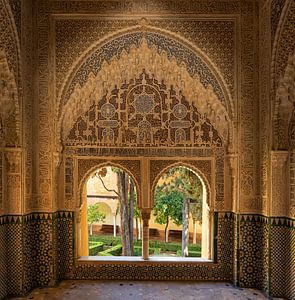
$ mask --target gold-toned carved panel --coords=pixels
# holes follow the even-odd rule
[[[215,18],[214,17],[202,19],[198,18],[194,19],[180,19],[175,16],[166,19],[155,17],[149,17],[149,24],[156,27],[172,31],[184,37],[199,47],[216,65],[221,72],[233,95],[234,78],[235,42],[235,28],[236,24],[235,20]],[[62,82],[70,68],[89,47],[105,36],[118,30],[132,26],[137,25],[138,21],[138,17],[123,18],[117,17],[106,17],[102,19],[93,19],[86,16],[82,16],[78,19],[69,17],[67,19],[63,18],[55,20],[56,37],[56,85],[57,91],[60,89]]]
[[[294,122],[292,118],[293,111],[295,102],[295,51],[289,57],[285,71],[284,75],[280,80],[278,88],[276,94],[276,98],[274,116],[274,131],[275,135],[274,144],[275,149],[282,150],[288,149],[294,138],[294,129],[290,121]]]
[[[232,126],[230,117],[233,113],[233,104],[227,87],[211,62],[205,59],[203,54],[197,55],[193,50],[177,41],[160,34],[149,32],[145,33],[145,29],[158,30],[142,25],[132,30],[137,30],[118,37],[114,37],[108,44],[90,52],[81,64],[76,66],[77,70],[67,79],[59,96],[58,105],[59,122],[56,134],[61,135],[62,142],[65,140],[78,117],[86,113],[90,106],[109,93],[132,80],[139,77],[143,69],[150,76],[155,77],[159,83],[164,82],[167,87],[173,86],[177,94],[181,93],[190,103],[194,103],[201,113],[206,114],[211,123],[216,127],[225,144],[232,143]]]
[[[164,82],[160,82],[155,78],[143,71],[139,77],[124,83],[121,87],[114,88],[111,93],[106,92],[102,99],[91,107],[87,113],[79,117],[75,125],[70,132],[67,141],[67,146],[84,146],[113,147],[141,147],[145,148],[150,147],[196,147],[213,148],[222,146],[222,140],[216,130],[212,125],[207,117],[206,113],[200,113],[194,104],[189,101],[183,96],[181,91],[177,92],[173,86],[167,87]]]
[[[22,161],[22,154],[20,149],[14,148],[7,149],[4,152],[5,163],[6,171],[4,178],[5,178],[4,195],[5,202],[4,203],[4,210],[6,214],[21,214],[22,204],[22,167],[21,169]]]
[[[0,108],[0,145],[4,143],[4,146],[18,146],[20,137],[20,126],[19,113],[18,92],[14,75],[9,68],[6,54],[0,49]]]

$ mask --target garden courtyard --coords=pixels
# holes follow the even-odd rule
[[[116,237],[105,235],[94,235],[89,238],[89,256],[122,256],[122,243],[120,237]],[[149,245],[149,253],[150,257],[164,257],[162,256],[171,257],[182,257],[182,246],[181,242],[167,242],[156,240],[150,240]],[[201,245],[198,244],[194,245],[188,245],[188,257],[201,257]],[[142,256],[142,240],[138,240],[134,242],[133,256]]]
[[[131,177],[125,171],[111,166],[107,166],[96,170],[89,179],[87,183],[87,197],[84,201],[84,222],[85,226],[82,230],[82,236],[84,251],[82,256],[143,256],[142,242],[143,228],[141,210],[138,204],[136,185]],[[204,249],[204,242],[208,236],[209,227],[206,194],[201,180],[193,170],[185,167],[172,167],[164,172],[158,180],[153,191],[154,197],[154,204],[150,214],[148,233],[149,237],[148,250],[146,244],[145,251],[151,257],[195,257],[210,258],[202,253],[202,244]],[[208,240],[205,247],[209,248]]]

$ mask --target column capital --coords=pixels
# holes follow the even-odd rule
[[[6,171],[13,173],[20,173],[21,169],[21,156],[22,152],[20,148],[5,148],[5,152],[4,153],[7,164],[8,170]]]
[[[145,209],[141,209],[141,212],[142,220],[148,220],[150,219],[151,209],[143,208]]]
[[[283,167],[286,162],[287,162],[289,155],[289,151],[271,151],[271,161],[273,166],[278,167]]]
[[[228,158],[229,164],[229,165],[232,171],[233,171],[237,170],[238,156],[236,153],[228,153],[226,156],[227,160]]]

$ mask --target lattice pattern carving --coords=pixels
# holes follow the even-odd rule
[[[139,77],[123,84],[120,88],[116,88],[111,92],[107,92],[98,103],[92,105],[86,114],[78,118],[77,122],[70,132],[67,141],[67,145],[72,146],[77,146],[94,145],[102,147],[178,147],[222,147],[222,140],[216,130],[210,122],[202,106],[200,106],[201,114],[192,102],[187,101],[180,90],[177,92],[173,85],[169,88],[163,83],[143,71]]]
[[[4,209],[7,214],[16,214],[21,212],[21,199],[22,193],[21,180],[22,182],[21,173],[21,166],[22,160],[21,153],[19,149],[10,149],[10,151],[5,151],[4,153],[6,169],[6,175],[5,173],[6,183],[4,189],[5,201],[4,205]]]
[[[206,116],[214,126],[226,144],[228,137],[228,124],[229,118],[225,107],[216,95],[211,85],[204,87],[197,75],[191,76],[183,63],[180,67],[174,57],[169,58],[166,52],[159,53],[154,45],[150,47],[144,38],[138,47],[132,46],[128,54],[124,49],[120,58],[112,58],[111,63],[103,62],[99,73],[95,76],[92,72],[83,86],[77,85],[70,97],[64,109],[64,114],[62,118],[63,140],[67,137],[78,117],[86,113],[92,105],[105,97],[107,104],[117,91],[119,89],[128,91],[129,88],[139,85],[145,86],[150,83],[154,88],[148,88],[149,92],[145,93],[155,94],[155,97],[162,98],[161,90],[164,90],[169,104],[173,97],[178,98],[178,102],[183,97],[191,104],[195,105],[202,117]],[[178,124],[187,120],[181,120],[177,125],[175,121],[173,127],[178,129],[173,140],[181,142],[188,138],[188,125],[180,125]],[[105,145],[112,144],[112,139],[119,124],[110,119],[104,118],[109,122],[103,121],[111,126],[104,131],[104,138],[109,141]],[[137,96],[128,92],[127,95],[120,95],[120,99],[128,97],[126,102],[130,107],[132,99],[134,113],[138,108],[138,101],[133,102]],[[141,125],[141,133],[146,132],[155,125],[150,122],[148,117]],[[147,141],[144,145],[152,144],[157,145],[162,143],[161,141],[155,142],[151,140],[146,133],[144,134]],[[174,111],[175,120],[178,118],[176,108]],[[135,93],[144,94],[143,89],[139,90]],[[139,140],[141,135],[138,131],[136,139]],[[194,145],[198,140],[189,143]],[[139,78],[142,82],[136,82]],[[173,106],[167,108],[172,110]],[[179,104],[174,101],[174,105]],[[168,90],[173,87],[171,92]],[[154,108],[159,111],[159,108]],[[142,112],[146,114],[149,112]]]

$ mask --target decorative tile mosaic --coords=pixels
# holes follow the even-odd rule
[[[22,277],[23,273],[22,248],[22,218],[19,216],[9,216],[8,221],[6,225],[6,262],[7,262],[6,266],[7,274],[6,273],[7,279],[7,294],[12,295],[18,295],[22,293]]]
[[[18,295],[22,293],[22,276],[23,272],[22,255],[22,218],[19,216],[2,216],[0,219],[0,283],[0,299],[4,298],[7,295]]]
[[[7,294],[7,281],[6,262],[6,226],[4,223],[4,218],[2,217],[0,217],[0,271],[1,269],[0,278],[0,299],[3,299]]]
[[[57,258],[57,273],[59,279],[65,279],[73,277],[73,265],[74,267],[73,252],[74,243],[73,234],[73,228],[74,218],[73,212],[57,212],[56,215],[56,221],[55,226],[56,236]]]
[[[271,296],[282,297],[289,299],[294,299],[295,293],[295,251],[295,221],[285,218],[267,218],[257,215],[243,215],[237,216],[232,213],[216,213],[217,231],[216,259],[213,263],[197,264],[144,262],[118,263],[93,264],[77,262],[74,259],[74,212],[57,212],[53,214],[43,213],[35,213],[24,216],[10,216],[0,217],[0,268],[5,271],[0,273],[0,299],[9,296],[19,296],[27,294],[36,287],[54,286],[59,280],[68,279],[133,280],[181,280],[224,281],[233,282],[237,278],[237,284],[244,287],[255,287],[268,294],[270,285]],[[234,244],[235,240],[241,251],[234,251]],[[269,237],[271,241],[271,247],[267,246]],[[239,261],[236,269],[234,261]],[[234,274],[234,270],[238,270],[240,274]]]
[[[287,246],[290,250],[287,255],[288,255],[288,259],[287,266],[288,267],[287,272],[287,287],[286,296],[290,299],[295,299],[295,227],[293,223],[293,227],[288,228],[287,238]]]
[[[266,276],[265,271],[267,268],[267,218],[259,215],[240,215],[239,226],[239,254],[238,252],[239,260],[239,285],[242,287],[256,287],[260,289],[267,289],[265,282],[266,282]]]
[[[279,297],[291,299],[295,299],[295,228],[295,221],[287,218],[271,218],[270,237],[270,271],[271,275],[270,280],[270,285],[271,289],[270,292],[271,296],[275,297]]]

